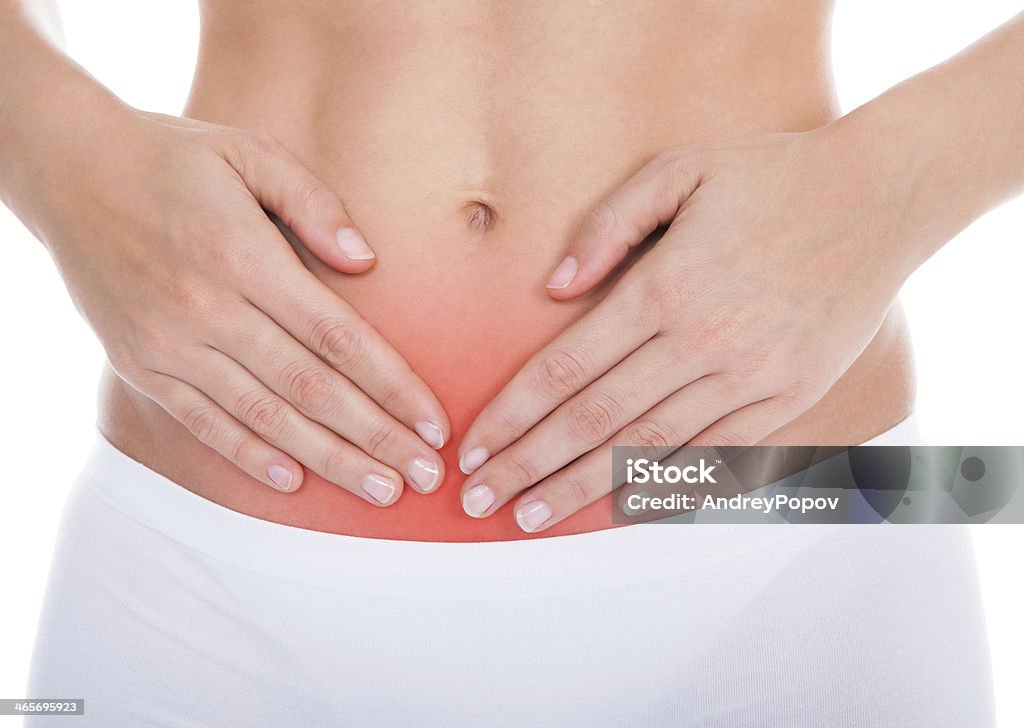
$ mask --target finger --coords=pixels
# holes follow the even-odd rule
[[[460,444],[460,470],[470,475],[493,455],[519,438],[557,407],[616,365],[656,334],[659,326],[641,300],[625,291],[616,291],[531,358],[474,420]]]
[[[516,495],[603,443],[636,418],[707,371],[704,363],[696,359],[679,363],[665,338],[655,338],[632,354],[620,364],[553,412],[521,438],[497,454],[468,478],[462,486],[463,506],[468,515],[479,518],[499,507]],[[666,377],[674,364],[676,370]]]
[[[391,468],[372,459],[358,448],[342,439],[322,426],[304,417],[284,399],[268,389],[243,367],[229,357],[207,346],[202,353],[193,357],[188,375],[190,383],[205,393],[246,427],[270,444],[288,453],[305,466],[327,480],[375,505],[384,506],[394,503],[402,492],[403,478]]]
[[[434,451],[409,429],[382,409],[361,390],[290,336],[258,309],[249,307],[235,316],[238,324],[227,331],[219,350],[244,366],[259,380],[295,407],[300,413],[324,426],[361,449],[372,458],[401,472],[409,484],[422,493],[433,492],[443,479],[443,463]]]
[[[171,376],[154,372],[146,388],[146,394],[186,427],[191,434],[254,479],[283,492],[292,492],[300,488],[304,473],[301,465],[280,450],[272,446],[243,426],[215,403],[192,386]]]
[[[446,413],[434,394],[393,347],[347,303],[296,260],[289,248],[276,256],[269,255],[264,264],[265,273],[249,283],[245,293],[250,303],[261,310],[300,343],[346,377],[391,415],[418,434],[431,448],[440,449],[450,436],[450,426]],[[265,234],[280,237],[280,232],[267,220]]]
[[[659,227],[671,223],[686,200],[697,188],[701,179],[701,169],[692,154],[686,154],[674,149],[655,158],[589,212],[571,243],[566,256],[554,270],[547,284],[548,293],[554,298],[562,300],[573,298],[591,289],[620,263],[632,247],[639,245]]]
[[[612,447],[621,446],[649,450],[686,444],[693,436],[727,414],[745,406],[757,398],[756,394],[739,385],[729,377],[719,373],[700,378],[669,397],[621,430],[604,444],[542,481],[519,499],[513,508],[517,524],[526,532],[536,532],[546,529],[620,486],[624,481],[612,469]]]
[[[315,256],[332,267],[347,273],[362,273],[374,264],[375,254],[355,227],[338,195],[297,160],[273,136],[257,133],[243,137],[244,141],[228,149],[227,159],[262,206],[276,215]]]
[[[687,444],[693,446],[716,447],[734,447],[755,445],[800,413],[797,403],[780,397],[771,397],[750,404],[721,418],[693,437]]]

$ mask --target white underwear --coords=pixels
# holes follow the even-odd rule
[[[489,728],[536,726],[673,728],[878,727],[994,726],[990,667],[976,571],[966,526],[638,525],[586,534],[515,542],[435,543],[358,538],[308,531],[247,517],[201,498],[130,459],[100,437],[66,505],[36,644],[28,697],[85,699],[85,717],[29,718],[26,725],[129,727],[294,726]],[[868,444],[914,444],[920,441],[911,418]]]

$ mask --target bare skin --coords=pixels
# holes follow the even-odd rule
[[[224,506],[267,520],[333,533],[416,540],[498,540],[577,533],[610,527],[605,462],[610,442],[656,443],[660,436],[696,442],[860,443],[908,416],[914,400],[912,353],[896,295],[905,277],[942,243],[1020,184],[1011,169],[1012,122],[968,166],[979,181],[950,205],[951,179],[933,149],[965,153],[947,142],[976,120],[947,121],[927,104],[955,80],[1009,62],[1018,27],[939,75],[890,95],[885,103],[839,121],[828,58],[829,3],[472,3],[204,2],[200,57],[185,117],[211,125],[187,136],[217,148],[281,228],[240,250],[254,266],[231,266],[216,252],[250,234],[228,226],[206,240],[202,224],[188,229],[197,245],[163,265],[196,286],[171,288],[185,315],[179,341],[162,338],[161,358],[182,357],[180,378],[219,405],[235,439],[214,422],[201,442],[146,374],[159,365],[123,352],[127,303],[156,285],[126,268],[120,300],[99,303],[101,286],[78,271],[109,254],[96,242],[84,257],[81,219],[94,237],[108,239],[113,196],[45,201],[16,175],[5,181],[5,199],[47,243],[114,362],[102,383],[100,428],[118,448],[174,481]],[[203,179],[173,123],[128,111],[25,40],[18,43],[101,119],[61,150],[102,190],[126,167],[138,168],[149,205]],[[309,350],[360,391],[303,409],[281,371],[293,371]],[[564,413],[583,389],[610,380],[609,401],[628,403],[586,438]],[[236,357],[259,381],[244,380],[180,355],[197,347],[195,330],[219,344],[230,331],[243,332]],[[305,303],[311,311],[331,310],[361,333],[336,362],[316,345],[316,316],[286,320]],[[203,305],[229,280],[293,338],[265,339],[250,311]],[[292,418],[250,419],[237,401],[260,383],[274,383]],[[557,392],[536,383],[555,352],[594,363]],[[49,173],[39,131],[11,133],[22,145],[11,166]],[[338,227],[357,229],[377,257],[346,259],[329,245]],[[128,140],[117,169],[86,150],[114,130]],[[682,270],[697,284],[737,294],[677,301]],[[673,407],[671,397],[712,373],[723,385]],[[668,349],[616,374],[623,357],[655,339]],[[408,471],[417,458],[431,461],[440,482],[416,488]],[[360,484],[373,471],[395,485],[383,503],[374,501]],[[294,477],[286,494],[268,487],[267,463],[274,459]],[[234,221],[228,199],[212,214],[200,194],[193,220]],[[896,148],[880,148],[875,131],[909,129],[924,117],[923,135],[899,134]],[[531,528],[513,512],[542,500],[551,515]],[[544,289],[567,255],[577,261],[573,282]],[[436,461],[428,439],[416,423],[435,421],[446,442]],[[159,171],[147,151],[160,143],[176,164]],[[480,484],[494,497],[482,510],[465,499]],[[305,281],[286,255],[285,236],[312,277]],[[184,260],[199,258],[208,276],[183,277]],[[157,319],[138,319],[139,330],[175,330]],[[715,338],[714,316],[727,316],[730,336]],[[136,246],[142,261],[161,235],[153,233]],[[467,465],[458,460],[481,448],[489,459]],[[337,296],[307,304],[319,284]],[[257,145],[222,130],[260,132]],[[795,317],[800,307],[834,314]],[[739,296],[738,279],[759,299]]]

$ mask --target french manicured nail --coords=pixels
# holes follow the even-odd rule
[[[469,515],[475,518],[481,517],[494,502],[496,498],[492,490],[486,485],[480,484],[467,491],[463,498],[463,507],[465,512]]]
[[[417,421],[414,427],[416,432],[421,439],[433,448],[439,450],[444,446],[445,440],[443,430],[432,422],[424,421]]]
[[[267,472],[267,476],[276,488],[284,492],[289,492],[292,490],[293,476],[290,470],[282,466],[274,464],[268,467]]]
[[[552,274],[546,286],[547,288],[556,289],[563,289],[569,286],[573,282],[578,270],[578,262],[576,258],[572,256],[566,256],[561,262]]]
[[[439,479],[439,470],[435,462],[421,458],[415,458],[409,469],[409,476],[413,483],[423,491],[428,492],[432,491],[437,487]]]
[[[645,491],[638,491],[623,498],[621,505],[622,510],[625,515],[630,516],[639,515],[645,511],[643,504],[645,498],[649,498],[649,494]]]
[[[387,503],[393,496],[396,489],[394,484],[388,479],[374,474],[370,474],[365,476],[362,482],[362,489],[373,499],[382,504]]]
[[[486,448],[480,447],[476,447],[467,452],[459,461],[460,470],[467,475],[471,474],[489,459],[490,454]]]
[[[519,507],[516,512],[516,519],[521,529],[526,532],[532,532],[536,530],[552,517],[552,513],[547,504],[542,501],[535,501]]]
[[[338,247],[345,256],[352,260],[369,260],[376,256],[365,241],[361,234],[355,229],[346,227],[338,230],[336,234],[336,240]]]

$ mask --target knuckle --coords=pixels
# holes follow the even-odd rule
[[[379,459],[394,448],[397,442],[399,436],[398,429],[392,424],[388,422],[380,422],[373,426],[366,443],[366,452],[375,459]]]
[[[314,416],[323,414],[330,409],[335,399],[336,389],[334,379],[328,371],[320,366],[301,365],[286,374],[288,399],[295,404],[302,410]]]
[[[332,204],[334,196],[325,185],[315,178],[302,180],[296,187],[295,196],[303,208],[308,212],[313,212],[323,209]]]
[[[565,499],[567,500],[571,510],[576,510],[588,504],[591,500],[591,483],[585,479],[578,473],[568,472],[561,481],[561,486],[563,490]]]
[[[665,149],[658,157],[659,162],[671,168],[682,166],[687,166],[689,162],[693,159],[696,153],[696,149],[693,145],[687,144],[678,144]]]
[[[717,429],[700,437],[695,444],[705,447],[716,449],[725,449],[755,444],[750,442],[748,437],[735,430],[729,429]]]
[[[652,336],[662,331],[667,318],[662,313],[658,306],[648,305],[645,297],[637,296],[632,303],[628,303],[623,309],[622,317],[623,325],[638,333],[647,336]]]
[[[822,378],[811,372],[803,372],[792,380],[781,398],[784,403],[796,406],[809,406],[819,400],[827,388],[822,382]]]
[[[524,488],[538,481],[538,477],[537,468],[531,460],[520,453],[510,453],[507,462],[507,468],[510,480],[520,488]]]
[[[212,296],[202,294],[197,291],[190,298],[183,309],[185,314],[189,320],[200,321],[215,321],[223,315],[223,307],[216,302]]]
[[[645,276],[629,275],[637,272],[635,268],[623,277],[603,303],[607,304],[607,313],[620,331],[628,331],[648,338],[660,332],[667,318],[662,313],[661,307],[650,296],[651,285]]]
[[[246,327],[237,327],[232,333],[234,344],[240,351],[262,351],[266,350],[267,344],[266,332],[258,330],[258,327],[244,326]]]
[[[212,403],[203,402],[189,406],[182,414],[181,421],[192,435],[201,442],[207,445],[211,445],[215,439],[220,419],[216,408]]]
[[[612,397],[604,394],[592,394],[579,400],[571,405],[567,414],[567,423],[570,433],[577,439],[587,444],[594,444],[602,442],[613,434],[622,411],[621,405]]]
[[[711,316],[699,320],[691,330],[684,343],[690,350],[710,359],[720,358],[733,349],[733,345],[739,336],[740,332],[735,324],[720,316]]]
[[[108,343],[105,347],[105,353],[110,366],[119,377],[136,386],[144,378],[145,368],[141,365],[132,348],[122,341]]]
[[[655,159],[656,180],[655,185],[655,195],[659,198],[676,201],[676,204],[687,204],[684,202],[680,203],[681,195],[685,200],[707,177],[708,171],[712,168],[709,149],[705,146],[696,144],[687,144],[671,148]]]
[[[267,159],[284,153],[284,148],[272,134],[264,131],[233,131],[226,146],[234,165],[244,177],[266,171]]]
[[[231,233],[226,235],[212,245],[211,250],[208,254],[208,260],[218,274],[222,275],[226,274],[231,281],[253,281],[258,279],[260,271],[266,262],[265,251],[243,241],[243,235],[238,233]]]
[[[250,150],[263,153],[270,153],[277,152],[280,148],[280,144],[276,138],[269,132],[259,130],[255,130],[244,133],[244,138]]]
[[[560,350],[552,353],[543,359],[537,370],[536,385],[543,396],[560,401],[573,394],[586,384],[586,368],[584,358],[579,354],[564,350]]]
[[[238,160],[247,166],[249,161],[259,156],[264,150],[264,140],[260,132],[239,130],[230,130],[223,136],[223,144],[225,149],[238,155]]]
[[[257,438],[250,436],[243,436],[234,441],[230,447],[230,453],[229,460],[233,463],[239,466],[249,462],[253,462],[258,460],[261,447]]]
[[[504,410],[500,414],[500,421],[508,436],[517,439],[523,435],[527,429],[525,425],[518,414]]]
[[[172,345],[170,331],[141,331],[134,334],[130,345],[124,345],[120,352],[108,352],[108,358],[117,373],[138,376],[167,367],[169,363],[181,361],[182,357],[182,347]]]
[[[346,481],[343,480],[351,476],[352,460],[349,452],[343,447],[335,446],[327,449],[324,453],[321,459],[321,467],[320,471],[329,481],[339,484]]]
[[[287,418],[287,408],[284,402],[276,395],[263,391],[258,391],[244,396],[239,402],[239,413],[241,420],[247,424],[251,430],[264,437],[271,439],[279,438],[284,429]]]
[[[699,172],[704,167],[708,150],[696,144],[681,144],[669,148],[662,156],[661,160],[670,177],[675,179],[691,177],[695,171]]]
[[[212,215],[205,215],[202,217],[176,222],[169,235],[183,242],[183,246],[187,245],[187,251],[199,262],[225,260],[244,239],[239,229],[238,219]],[[215,182],[210,182],[212,188]],[[203,194],[208,191],[203,189]]]
[[[322,317],[312,327],[311,342],[313,350],[335,366],[342,370],[347,370],[357,366],[363,354],[365,346],[364,338],[351,323],[332,317]]]
[[[610,234],[617,228],[618,222],[618,216],[613,206],[606,200],[604,200],[590,210],[586,218],[584,225],[584,236],[589,237],[602,237]]]
[[[740,345],[731,357],[732,367],[720,374],[721,382],[726,391],[730,391],[755,394],[766,383],[773,387],[777,379],[781,383],[785,381],[785,371],[780,363],[784,361],[770,345],[766,346],[759,342]]]
[[[674,436],[671,431],[662,425],[651,420],[641,420],[631,425],[624,434],[624,443],[629,446],[646,449],[663,448],[682,443],[675,442]]]
[[[201,292],[201,285],[186,276],[180,276],[167,281],[165,291],[169,302],[180,315],[190,318],[206,314],[205,308],[206,304],[205,298]]]
[[[173,324],[161,326],[149,326],[135,334],[132,341],[133,353],[128,354],[131,358],[129,365],[145,375],[153,373],[159,374],[171,368],[186,368],[201,361],[206,351],[205,347],[189,335],[200,334],[203,327],[189,320],[190,332],[187,333],[173,329]]]
[[[692,282],[685,276],[658,275],[652,278],[647,284],[647,297],[656,304],[661,310],[677,312],[684,310],[696,299],[696,293]]]
[[[404,386],[393,378],[387,376],[382,373],[378,373],[378,385],[380,388],[380,395],[375,399],[382,410],[393,413],[402,400],[404,395],[411,390]]]

